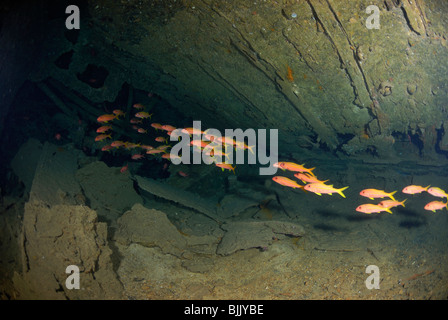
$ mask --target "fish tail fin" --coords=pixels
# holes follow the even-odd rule
[[[384,210],[391,214],[393,214],[393,212],[388,208],[384,208]]]
[[[392,196],[398,191],[394,191],[388,194],[390,198],[394,201],[396,201],[396,199]]]
[[[255,145],[251,146],[247,146],[247,147],[253,155],[254,154],[255,154],[252,148],[256,147],[255,146]]]
[[[343,198],[347,198],[346,197],[343,193],[342,191],[343,191],[349,187],[349,186],[345,187],[344,187],[340,189],[337,189],[337,191]]]
[[[405,207],[404,203],[408,200],[406,199],[402,201],[401,204],[404,208]]]
[[[313,176],[315,176],[315,175],[312,171],[317,168],[315,167],[308,169],[309,173]]]
[[[231,166],[234,176],[235,174],[235,170],[236,166],[233,167]]]

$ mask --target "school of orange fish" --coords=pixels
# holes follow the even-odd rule
[[[287,187],[296,188],[319,195],[338,193],[345,199],[343,191],[349,187],[337,188],[325,183],[329,180],[319,180],[312,171],[316,168],[306,168],[302,165],[291,162],[277,162],[273,166],[285,171],[293,172],[296,179],[302,181],[303,185],[292,179],[282,176],[275,176],[271,179],[279,184]],[[212,147],[221,145],[222,149],[229,145],[231,148],[248,150],[253,153],[252,147],[242,142],[227,137],[215,136],[204,131],[194,132],[194,128],[181,128],[183,132],[187,133],[191,136],[195,133],[203,135],[207,140],[192,140],[190,143],[193,149],[198,148],[201,152],[208,147],[205,153],[215,158],[214,164],[221,169],[235,172],[235,167],[225,161],[217,161],[218,158],[228,159],[228,154],[217,151]],[[136,160],[144,159],[146,155],[158,155],[167,160],[172,160],[169,152],[168,137],[159,136],[155,138],[155,142],[166,143],[155,147],[149,145],[132,143],[133,142],[117,140],[103,146],[101,151],[109,151],[115,148],[123,148],[127,150],[144,150],[143,155],[140,151],[132,152],[131,159]],[[391,209],[398,206],[405,206],[406,199],[398,202],[393,195],[398,191],[388,192],[376,189],[363,189],[359,195],[372,199],[390,198],[390,200],[384,200],[376,204],[362,204],[357,207],[356,211],[367,214],[385,212],[392,214]],[[98,117],[97,122],[104,124],[95,131],[100,134],[95,138],[97,142],[112,138],[113,127],[108,123],[125,116],[125,112],[118,110],[113,110],[113,114],[105,114]],[[152,115],[145,111],[145,106],[137,102],[132,107],[137,111],[130,120],[133,129],[139,133],[144,134],[148,132],[145,128],[147,119],[151,119]],[[437,187],[411,185],[403,188],[402,193],[414,195],[426,192],[436,197],[448,198],[448,194],[443,190]],[[448,202],[438,201],[432,201],[425,205],[424,209],[435,212],[444,208],[448,209]],[[171,125],[162,125],[158,123],[151,123],[150,126],[156,130],[165,131],[168,136],[177,128]],[[188,177],[187,173],[180,171],[179,176]],[[120,171],[125,172],[128,167],[127,163]]]
[[[300,165],[292,162],[279,162],[273,165],[283,170],[295,172],[294,177],[306,184],[300,185],[295,181],[283,176],[274,176],[272,180],[284,186],[302,189],[314,193],[318,195],[338,193],[345,198],[343,191],[349,186],[337,189],[330,185],[325,184],[328,180],[323,181],[318,179],[313,172],[314,168],[305,168],[304,164]],[[376,204],[362,204],[357,207],[355,211],[367,214],[377,213],[384,211],[392,214],[391,208],[401,206],[405,207],[404,203],[408,200],[398,201],[392,196],[398,191],[388,192],[383,190],[373,189],[364,189],[359,194],[372,200],[380,198],[390,198],[390,200],[384,200]],[[448,194],[443,189],[436,187],[411,185],[403,188],[402,193],[414,195],[419,194],[426,191],[433,196],[441,198],[448,198]],[[425,205],[424,209],[433,212],[444,208],[448,210],[448,202],[438,201],[431,201]]]
[[[160,130],[170,136],[173,131],[177,129],[182,129],[181,131],[190,135],[197,134],[203,136],[208,140],[190,140],[191,147],[202,152],[206,148],[204,153],[213,158],[215,166],[222,169],[222,171],[227,170],[231,171],[235,174],[235,167],[225,161],[219,161],[228,158],[228,154],[218,150],[225,150],[226,146],[237,149],[248,150],[253,153],[253,146],[249,146],[245,143],[227,137],[215,136],[207,132],[209,130],[194,132],[194,128],[177,128],[171,125],[163,125],[159,123],[151,123],[150,126],[157,131]],[[145,155],[150,155],[159,156],[170,161],[172,158],[169,151],[171,147],[168,143],[170,137],[158,136],[155,141],[162,144],[156,147],[139,143],[135,143],[127,141],[117,140],[113,141],[109,144],[102,146],[101,151],[110,151],[114,149],[123,148],[131,151],[131,159],[137,161],[145,158]],[[98,117],[97,121],[103,125],[96,130],[99,135],[96,136],[95,141],[100,142],[108,139],[112,139],[113,126],[109,123],[115,120],[120,120],[120,117],[125,117],[125,112],[117,109],[111,114],[105,114]],[[151,119],[152,115],[145,111],[145,106],[140,103],[137,103],[132,106],[136,111],[133,117],[129,121],[133,129],[142,134],[148,133],[147,127],[148,127],[147,119]],[[180,170],[179,175],[186,178],[189,175]],[[128,165],[122,167],[121,172],[127,171]],[[214,148],[220,146],[222,148]]]

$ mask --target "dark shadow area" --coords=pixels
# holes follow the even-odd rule
[[[313,225],[313,228],[325,231],[336,232],[347,232],[350,230],[346,228],[341,228],[336,226],[332,224],[326,223],[319,223]]]
[[[89,64],[84,71],[85,72],[79,73],[77,74],[77,78],[81,81],[96,89],[103,87],[106,79],[108,77],[109,73],[104,67],[100,66],[99,67],[91,64]]]
[[[327,218],[338,218],[342,216],[342,215],[335,210],[323,209],[317,209],[312,211],[312,214],[322,216],[320,217]]]

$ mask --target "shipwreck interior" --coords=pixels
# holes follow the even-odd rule
[[[7,1],[0,3],[0,299],[448,299],[448,0],[173,0]],[[222,163],[175,163],[174,146],[179,140],[169,138],[176,128],[191,128],[199,121],[203,135],[187,152],[205,154],[206,144],[222,140]],[[256,140],[230,141],[210,134],[212,128],[223,134],[229,129],[255,133]],[[391,198],[401,203],[390,209],[363,213],[356,208]],[[366,266],[376,265],[381,273],[379,290],[366,287]],[[67,267],[73,265],[79,269],[80,289],[67,288]],[[362,196],[361,190],[370,188],[385,191],[384,199]],[[239,150],[245,155],[243,163],[226,163]],[[275,167],[273,175],[261,175],[260,167]],[[411,194],[402,190],[410,185],[425,189]],[[316,191],[304,179],[320,179]],[[195,139],[195,133],[185,131],[181,139]]]

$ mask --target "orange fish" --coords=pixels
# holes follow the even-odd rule
[[[443,190],[437,187],[432,187],[428,189],[427,192],[436,197],[447,198],[448,198],[448,197],[447,193]]]
[[[141,145],[141,148],[146,150],[150,150],[154,149],[154,147],[147,145]]]
[[[140,147],[140,144],[136,144],[131,142],[125,142],[124,145],[123,145],[125,149],[131,149],[135,148]]]
[[[170,132],[176,129],[176,127],[169,125],[162,125],[161,129],[162,127],[162,131],[163,130]]]
[[[113,120],[117,118],[117,116],[113,114],[106,114],[99,116],[97,119],[98,122],[103,123],[108,123],[108,122]]]
[[[230,164],[224,163],[215,163],[216,166],[221,168],[223,172],[225,170],[223,169],[231,170],[235,175],[235,170],[236,166],[234,167],[233,168]]]
[[[162,153],[166,152],[164,150],[156,149],[151,149],[153,150],[148,150],[147,149],[146,154],[153,154]]]
[[[406,199],[402,201],[401,202],[392,200],[385,200],[381,201],[378,205],[384,208],[391,208],[396,207],[400,205],[404,207],[405,207],[404,203],[405,203],[407,199]]]
[[[295,177],[305,183],[324,183],[328,181],[329,180],[322,181],[318,179],[317,178],[317,177],[309,175],[310,174],[304,173],[299,172],[295,174],[294,173],[294,178]]]
[[[288,66],[287,67],[287,79],[291,82],[293,82],[294,81],[292,69]]]
[[[313,172],[311,171],[315,169],[315,167],[308,169],[304,167],[304,164],[300,165],[292,162],[278,162],[277,166],[284,170],[286,170],[296,172],[306,172],[312,175],[313,176],[315,176]]]
[[[356,211],[368,214],[381,212],[384,211],[388,212],[388,213],[392,214],[392,212],[389,208],[383,207],[379,205],[373,204],[362,204],[356,208]]]
[[[220,143],[227,144],[233,146],[237,143],[236,142],[233,138],[230,138],[225,136],[223,137],[216,137],[212,140]]]
[[[108,131],[111,130],[112,127],[110,126],[103,126],[99,127],[96,131],[98,133],[103,133]]]
[[[185,132],[189,134],[190,136],[194,134],[203,134],[204,132],[200,130],[197,129],[197,132],[194,131],[194,128],[190,127],[188,128],[184,128],[183,127],[182,132]]]
[[[132,106],[136,109],[144,109],[144,105],[141,104],[141,103],[137,103]]]
[[[252,148],[256,147],[254,146],[256,145],[250,146],[249,147],[246,143],[239,141],[235,141],[235,145],[236,149],[240,148],[241,149],[247,149],[253,154],[255,154]]]
[[[156,136],[155,141],[163,143],[163,142],[167,142],[167,139],[163,137],[157,137]]]
[[[142,128],[138,128],[137,132],[138,130],[138,132],[144,134],[142,133],[147,133],[147,130]]]
[[[113,114],[115,114],[118,120],[119,116],[123,116],[124,118],[125,114],[122,110],[116,109],[117,110],[113,110]]]
[[[201,148],[205,148],[209,143],[209,142],[201,140],[193,140],[189,143],[193,146],[195,146]]]
[[[281,176],[275,176],[271,179],[274,181],[284,186],[295,188],[298,188],[303,189],[303,186],[300,185],[296,182],[288,178]]]
[[[206,130],[203,132],[203,136],[208,140],[211,142],[212,142],[216,139],[220,137],[210,134],[207,133],[208,130]]]
[[[344,198],[346,198],[342,191],[343,191],[348,188],[348,186],[339,189],[333,188],[333,185],[326,185],[322,183],[310,183],[304,186],[305,191],[306,190],[315,193],[319,195],[325,194],[329,194],[332,195],[333,193],[337,193],[341,195]]]
[[[170,145],[160,145],[155,149],[160,150],[164,150],[171,147]]]
[[[157,131],[157,129],[161,129],[162,131],[162,125],[158,123],[152,123],[151,126],[152,127],[156,129]]]
[[[276,162],[278,163],[274,163],[273,166],[274,167],[280,168],[280,162]]]
[[[425,205],[424,209],[426,210],[435,212],[437,210],[445,208],[448,210],[448,204],[441,201],[433,201]]]
[[[410,194],[416,194],[424,192],[422,191],[427,191],[430,186],[424,187],[415,185],[411,185],[406,187],[402,190],[403,193]]]
[[[113,141],[111,144],[112,147],[116,147],[117,148],[125,145],[125,142],[121,141]]]
[[[136,160],[138,160],[144,158],[144,155],[140,154],[135,154],[131,156],[131,159]]]
[[[130,121],[131,124],[138,124],[142,123],[142,120],[137,118],[132,118]]]
[[[372,200],[375,198],[381,198],[388,197],[393,200],[396,201],[394,197],[393,196],[396,192],[397,191],[390,192],[392,193],[387,193],[383,190],[371,189],[365,189],[360,192],[360,195],[368,198]]]
[[[102,147],[101,151],[108,151],[113,148],[111,145],[106,145]]]
[[[214,157],[218,157],[222,158],[223,156],[227,158],[228,160],[229,156],[228,154],[221,151],[217,151],[217,150],[212,149],[205,152],[205,155],[212,157],[212,156]]]
[[[149,112],[142,111],[144,112],[139,112],[134,115],[138,118],[146,119],[147,118],[151,118],[152,114],[147,113]]]
[[[120,171],[122,173],[126,172],[128,169],[128,164],[127,164],[121,168]]]
[[[173,159],[175,158],[180,159],[180,157],[176,155],[177,156],[171,156],[171,154],[170,153],[166,153],[162,155],[162,158],[169,160]]]
[[[188,174],[182,171],[180,171],[176,172],[181,176],[184,177],[188,177]]]
[[[100,134],[102,135],[98,135],[95,139],[95,141],[101,141],[107,138],[111,138],[111,134]]]

